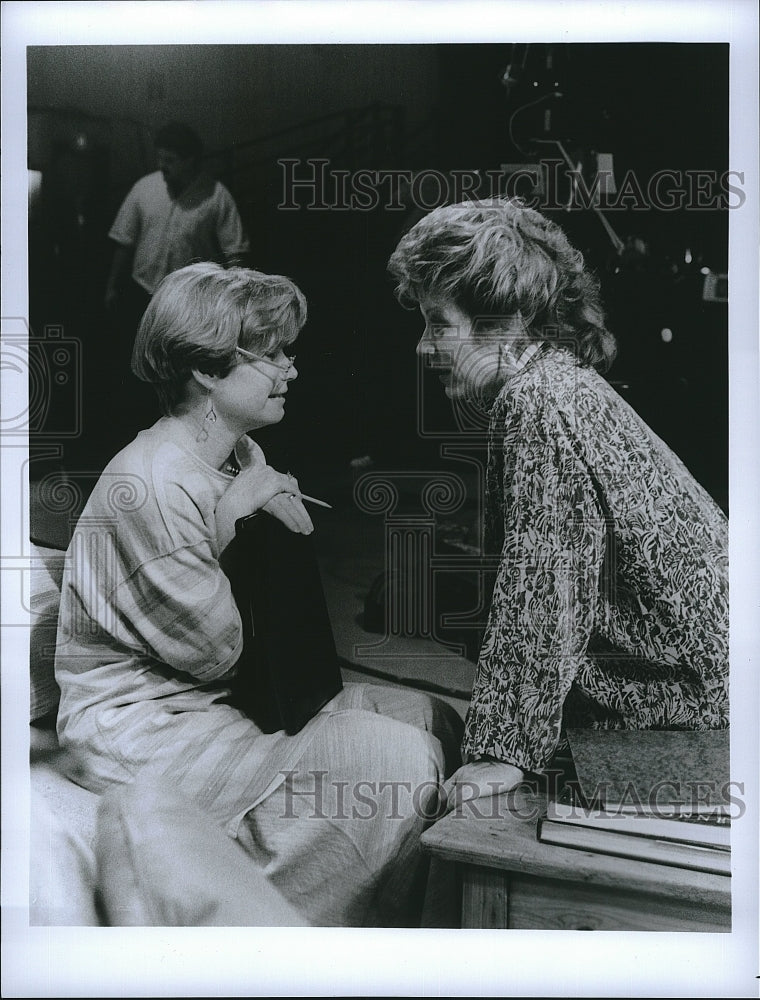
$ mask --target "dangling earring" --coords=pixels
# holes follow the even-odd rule
[[[212,423],[216,422],[217,418],[211,397],[211,392],[210,388],[207,392],[208,398],[208,409],[205,415],[204,419],[206,423],[202,425],[196,438],[196,442],[203,443],[209,439],[209,432],[206,425]]]
[[[505,381],[511,377],[515,371],[514,356],[512,351],[507,344],[501,344],[499,354],[499,370],[502,374]]]
[[[208,390],[208,396],[209,408],[205,416],[205,420],[211,423],[216,422],[217,416],[214,410],[213,406],[213,402],[211,398],[211,390]]]

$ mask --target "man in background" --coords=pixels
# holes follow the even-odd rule
[[[166,275],[194,261],[213,261],[225,265],[248,264],[249,242],[232,195],[223,184],[209,176],[202,167],[203,143],[197,133],[186,124],[173,122],[161,127],[154,137],[158,169],[137,181],[125,198],[107,235],[116,244],[103,298],[109,318],[108,363],[101,367],[98,381],[111,413],[115,405],[120,414],[119,426],[108,431],[126,443],[151,418],[158,415],[155,393],[131,374],[131,355],[136,331],[154,291]],[[133,425],[126,414],[135,414]]]
[[[155,136],[158,170],[138,180],[124,199],[109,233],[116,246],[105,294],[105,303],[108,310],[118,306],[128,314],[134,330],[156,288],[165,275],[193,261],[209,260],[228,265],[243,263],[250,248],[235,202],[226,187],[208,176],[202,169],[203,144],[196,132],[183,123],[168,123]]]

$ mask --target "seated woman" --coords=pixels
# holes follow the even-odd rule
[[[207,811],[250,853],[279,892],[311,924],[402,926],[418,923],[427,870],[418,848],[419,835],[436,811],[438,782],[457,765],[462,722],[449,706],[408,690],[350,684],[297,734],[265,733],[230,702],[230,686],[242,648],[242,622],[219,558],[234,536],[236,520],[261,509],[296,532],[314,530],[294,479],[271,468],[247,432],[281,421],[297,368],[285,354],[306,321],[306,303],[300,291],[288,278],[201,262],[168,275],[157,289],[138,330],[133,356],[133,371],[156,388],[166,415],[139,435],[108,464],[88,501],[72,538],[62,589],[56,662],[61,698],[57,727],[61,744],[71,752],[73,779],[98,793],[117,783],[162,781]]]
[[[443,206],[429,213],[402,238],[388,263],[402,305],[418,305],[426,324],[417,352],[439,375],[454,405],[483,407],[488,414],[489,442],[484,539],[488,551],[501,555],[465,727],[463,767],[448,784],[449,804],[465,790],[476,796],[517,786],[526,773],[545,770],[562,739],[563,728],[706,729],[729,726],[727,521],[722,511],[677,458],[596,370],[606,370],[615,356],[615,340],[606,327],[597,284],[559,227],[516,199]]]

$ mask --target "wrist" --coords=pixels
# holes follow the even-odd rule
[[[258,502],[258,497],[250,490],[250,482],[242,471],[231,483],[217,504],[215,514],[218,522],[223,521],[229,534],[234,535],[238,522],[259,513],[261,506]]]
[[[469,756],[465,758],[465,763],[469,765],[476,765],[481,764],[488,767],[501,768],[504,773],[510,773],[517,782],[521,781],[525,776],[525,772],[522,768],[510,761],[498,758],[491,755],[480,754]]]

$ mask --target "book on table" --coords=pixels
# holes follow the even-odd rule
[[[729,780],[729,730],[697,731],[609,730],[569,730],[568,735],[575,774],[558,796],[550,796],[546,812],[539,825],[539,839],[548,843],[722,873],[730,874],[730,820],[738,803]]]
[[[719,847],[711,847],[637,834],[618,833],[613,830],[601,829],[542,819],[540,823],[540,840],[545,843],[650,862],[666,864],[718,874],[731,875],[731,850]]]
[[[564,800],[551,800],[547,803],[546,818],[548,822],[585,827],[622,834],[651,837],[723,849],[730,849],[730,820],[723,816],[712,817],[675,814],[668,817],[641,813],[630,813],[598,806],[590,809],[568,799]]]

